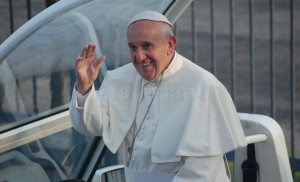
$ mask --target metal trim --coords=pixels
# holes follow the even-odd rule
[[[182,14],[189,6],[193,1],[194,0],[187,0],[183,1],[175,1],[175,3],[174,3],[166,10],[165,15],[169,20],[170,22],[174,24],[179,18]]]
[[[70,128],[72,127],[70,120],[69,111],[65,111],[65,112],[60,113],[37,121],[9,131],[4,133],[0,135],[0,153],[7,151],[20,146],[31,142],[45,137],[59,132]]]

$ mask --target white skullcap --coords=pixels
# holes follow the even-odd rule
[[[128,27],[133,23],[140,20],[147,20],[163,22],[168,24],[172,27],[173,27],[172,23],[163,15],[157,12],[153,11],[144,11],[142,12],[141,12],[135,15],[130,21],[128,25]]]

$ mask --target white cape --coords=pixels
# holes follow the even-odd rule
[[[157,128],[152,145],[152,161],[158,163],[179,161],[182,156],[193,156],[197,157],[223,154],[237,148],[246,146],[246,140],[234,105],[229,94],[225,88],[213,75],[176,53],[171,69],[164,76],[162,82],[157,94],[157,98],[159,103],[159,114]],[[112,152],[116,152],[133,123],[138,101],[141,78],[131,63],[112,71],[108,72],[99,91],[92,90],[87,98],[83,112],[76,109],[76,97],[74,94],[71,105],[71,114],[74,127],[82,131],[84,127],[84,133],[90,133],[94,135],[102,135],[105,143]],[[101,110],[98,108],[106,104],[107,110]],[[80,124],[80,120],[84,120],[85,125]],[[102,118],[100,122],[98,118]]]

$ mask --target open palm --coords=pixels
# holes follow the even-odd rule
[[[79,93],[83,94],[89,90],[93,84],[93,83],[97,77],[101,66],[105,59],[105,56],[101,56],[100,58],[95,61],[95,55],[96,45],[91,43],[86,45],[85,45],[81,52],[80,56],[77,58],[76,63],[76,74],[77,78],[76,83],[76,88]]]

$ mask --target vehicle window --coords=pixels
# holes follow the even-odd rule
[[[104,54],[108,57],[96,83],[96,89],[100,86],[106,71],[114,69],[130,62],[129,53],[126,38],[127,23],[133,15],[142,10],[155,10],[163,13],[172,1],[150,1],[130,0],[126,1],[120,0],[111,1],[99,0],[86,3],[70,11],[58,16],[31,34],[23,41],[18,43],[15,49],[6,57],[0,61],[0,135],[4,134],[12,129],[16,130],[16,140],[20,137],[17,132],[18,128],[68,109],[75,80],[74,63],[85,43],[94,42],[97,46],[97,57]],[[89,155],[94,152],[92,147],[99,142],[102,138],[84,136],[70,128],[53,134],[43,134],[36,140],[22,144],[5,151],[1,149],[0,160],[0,181],[42,181],[56,181],[78,177]],[[102,167],[120,163],[119,157],[109,152],[105,152],[104,158],[98,165]]]
[[[35,32],[34,32],[1,62],[0,67],[0,105],[1,109],[0,114],[0,132],[8,129],[34,120],[37,116],[41,117],[67,108],[75,80],[74,67],[75,61],[85,43],[92,42],[97,43],[97,56],[105,54],[107,59],[98,80],[97,87],[99,87],[105,73],[106,68],[110,70],[130,62],[129,53],[126,40],[126,33],[127,23],[134,14],[145,9],[149,9],[162,12],[167,8],[170,3],[169,1],[158,2],[154,1],[139,1],[135,0],[127,1],[94,1],[85,4],[53,20]]]
[[[27,182],[32,181],[41,181],[45,182],[50,181],[58,181],[76,176],[80,171],[84,162],[87,158],[88,154],[93,146],[95,139],[94,137],[89,137],[81,135],[72,129],[69,129],[29,143],[5,152],[0,155],[0,181],[21,181]]]

